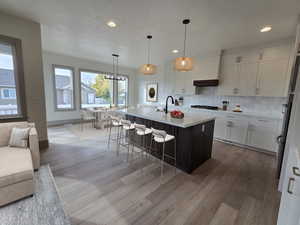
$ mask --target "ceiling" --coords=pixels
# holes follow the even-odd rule
[[[111,53],[120,53],[120,64],[129,67],[137,67],[146,62],[146,34],[153,34],[151,53],[152,63],[159,64],[165,60],[176,57],[171,49],[182,49],[184,28],[181,22],[183,18],[191,18],[191,24],[188,28],[188,55],[195,55],[203,54],[219,50],[257,44],[284,38],[294,35],[295,26],[300,9],[299,0],[0,0],[0,10],[11,14],[20,16],[38,22],[42,24],[42,36],[43,50],[110,63],[112,60]],[[265,25],[271,25],[274,29],[267,33],[260,33],[259,29]],[[105,24],[109,20],[113,20],[118,24],[117,28],[110,28]]]

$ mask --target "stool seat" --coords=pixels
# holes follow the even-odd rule
[[[161,137],[157,137],[157,136],[154,137],[154,141],[159,142],[157,143],[162,143],[170,141],[175,139],[175,136],[173,136],[168,134],[164,137],[166,138]]]
[[[115,126],[122,126],[121,122],[116,121],[112,121],[112,125]]]
[[[135,129],[135,128],[134,124],[130,124],[132,125],[123,125],[123,129],[126,130],[131,130]]]
[[[148,128],[147,127],[144,131],[142,130],[137,130],[136,134],[141,136],[151,134],[152,132],[152,130]]]

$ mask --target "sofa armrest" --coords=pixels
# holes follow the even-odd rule
[[[40,157],[39,146],[39,142],[36,127],[35,129],[34,127],[30,129],[29,136],[29,146],[31,153],[33,165],[34,169],[39,169],[40,165]]]

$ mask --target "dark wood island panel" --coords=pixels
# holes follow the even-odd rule
[[[149,128],[153,127],[156,129],[165,130],[168,134],[176,136],[177,148],[177,168],[178,168],[188,173],[191,173],[202,164],[207,160],[211,158],[213,139],[214,128],[215,120],[211,120],[197,125],[184,128],[167,124],[130,115],[126,115],[126,118],[132,122],[135,122],[139,124],[143,124]],[[162,146],[161,144],[157,144],[152,147],[158,151],[153,151],[153,155],[160,158],[161,154]],[[171,155],[173,155],[174,143],[172,141],[166,144],[166,152]],[[174,166],[174,162],[166,158],[166,162]],[[146,142],[149,147],[150,144],[150,134],[147,138]],[[139,140],[135,140],[135,142],[139,142]]]

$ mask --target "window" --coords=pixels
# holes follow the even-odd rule
[[[16,89],[14,88],[2,88],[1,91],[1,98],[4,99],[16,99]]]
[[[118,76],[119,79],[117,83],[118,90],[117,93],[117,100],[118,106],[127,106],[128,96],[128,78],[124,76]]]
[[[55,89],[54,94],[55,92],[55,104],[56,110],[63,110],[61,111],[68,110],[74,110],[75,108],[74,95],[74,71],[72,67],[54,65],[54,85]]]
[[[113,104],[113,85],[113,80],[106,79],[106,74],[96,72],[88,71],[80,71],[80,80],[81,86],[80,84],[81,90],[80,89],[81,97],[81,108],[96,107],[108,107]]]
[[[24,80],[21,48],[21,40],[16,39],[0,35],[0,119],[26,120],[25,96],[24,85]]]

